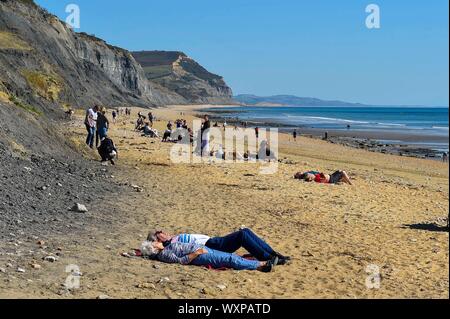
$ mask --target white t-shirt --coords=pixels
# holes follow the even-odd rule
[[[206,243],[210,238],[210,237],[205,235],[199,234],[181,234],[172,238],[171,242],[191,243],[197,243],[195,244],[205,245]]]
[[[93,112],[95,111],[91,108],[87,110],[86,118],[87,122],[90,127],[96,127],[96,123],[98,115],[97,112]]]

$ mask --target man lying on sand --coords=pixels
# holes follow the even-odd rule
[[[327,183],[331,184],[346,183],[350,185],[352,185],[352,183],[346,171],[337,171],[331,175],[330,175],[315,171],[309,171],[307,172],[299,173],[295,174],[294,178],[296,179],[303,180],[309,182],[316,181],[314,182],[321,183]]]
[[[235,254],[228,253],[215,250],[194,242],[192,243],[173,242],[166,246],[162,243],[157,241],[147,241],[142,244],[141,250],[142,254],[152,259],[156,259],[162,262],[171,263],[178,263],[184,265],[209,266],[218,269],[223,267],[238,270],[257,270],[263,272],[271,272],[278,263],[278,257],[275,257],[269,261],[265,261],[249,260]]]
[[[253,257],[260,261],[269,261],[278,256],[278,265],[286,265],[291,258],[276,252],[263,240],[246,227],[238,231],[223,237],[216,237],[212,238],[206,235],[190,234],[181,234],[174,236],[171,235],[162,231],[151,232],[148,236],[147,240],[160,242],[165,246],[178,242],[191,244],[192,243],[198,244],[214,250],[229,253],[233,253],[242,248],[246,249]]]

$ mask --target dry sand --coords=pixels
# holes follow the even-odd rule
[[[0,297],[77,298],[95,298],[103,294],[116,298],[449,298],[449,233],[443,227],[433,226],[435,222],[448,216],[448,195],[449,187],[448,164],[438,162],[369,152],[332,144],[315,139],[301,138],[294,142],[286,135],[280,135],[280,159],[286,158],[275,175],[261,175],[256,164],[172,164],[169,155],[171,145],[133,133],[134,108],[132,118],[113,125],[110,134],[121,152],[118,166],[108,169],[116,180],[142,186],[143,192],[132,192],[109,199],[114,213],[110,214],[109,227],[91,227],[89,236],[76,241],[68,235],[63,239],[54,239],[53,246],[62,245],[65,253],[57,263],[47,264],[42,269],[27,271],[33,281],[8,285],[8,289],[0,289]],[[189,232],[223,235],[235,230],[242,225],[250,227],[279,251],[295,257],[291,265],[278,267],[270,274],[241,271],[212,271],[193,266],[169,265],[137,258],[125,258],[119,254],[140,245],[149,231],[160,227],[172,233]],[[354,186],[305,183],[292,179],[296,172],[312,169],[332,172],[338,169],[347,170],[354,182]],[[181,117],[192,120],[192,107],[172,108],[153,110],[159,120],[155,126],[162,133],[167,120]],[[82,273],[80,288],[67,293],[60,292],[67,274],[63,271],[68,264],[76,264]],[[380,268],[381,280],[379,289],[368,289],[366,283],[368,266]],[[82,117],[80,113],[74,122],[72,138],[82,145],[85,133],[82,124]],[[92,152],[84,150],[88,156],[95,156]],[[222,291],[217,285],[227,286]],[[95,206],[90,213],[96,214]]]

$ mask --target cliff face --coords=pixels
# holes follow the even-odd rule
[[[156,106],[167,104],[181,104],[186,103],[184,98],[155,83],[148,81],[143,70],[130,53],[125,50],[108,45],[104,41],[88,35],[74,32],[56,17],[28,1],[0,0],[0,93],[3,98],[14,96],[29,104],[35,104],[43,108],[51,109],[48,104],[66,104],[76,107],[84,107],[97,103],[113,106],[127,105]]]
[[[141,64],[149,81],[155,82],[168,89],[180,95],[190,103],[209,104],[223,104],[232,103],[232,90],[228,87],[223,78],[208,71],[195,61],[182,52],[168,51],[143,51],[132,53],[137,62]]]

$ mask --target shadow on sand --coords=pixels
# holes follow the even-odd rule
[[[403,225],[402,229],[403,228],[407,228],[415,230],[422,230],[434,232],[449,232],[449,227],[446,225],[444,226],[433,223],[420,223],[416,224],[411,224]]]

